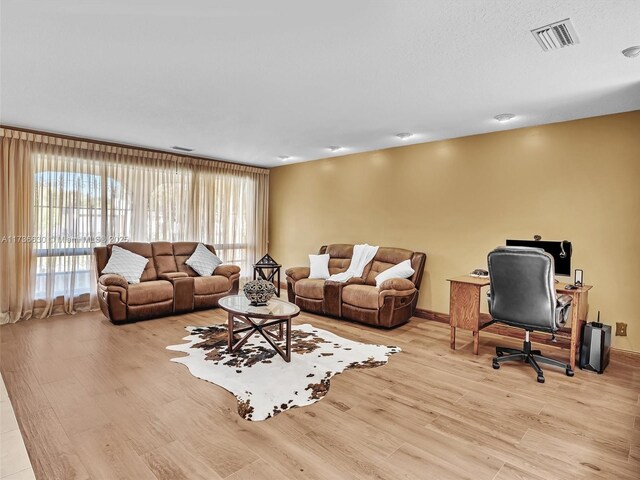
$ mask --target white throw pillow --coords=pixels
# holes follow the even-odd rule
[[[323,254],[321,255],[309,255],[310,267],[310,274],[308,278],[313,279],[328,279],[330,275],[328,267],[330,256],[329,254]]]
[[[412,276],[415,272],[411,265],[410,260],[406,260],[378,274],[375,278],[376,282],[376,286],[379,287],[385,281],[392,278],[399,278],[406,279]]]
[[[114,245],[108,262],[101,274],[115,274],[123,276],[129,284],[136,284],[140,283],[140,278],[149,260],[146,258],[130,251]]]
[[[201,276],[211,276],[215,269],[222,264],[222,260],[218,256],[214,254],[201,243],[199,243],[194,252],[189,259],[187,259],[185,263],[189,266]]]

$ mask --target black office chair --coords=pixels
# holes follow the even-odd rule
[[[531,349],[530,332],[535,331],[554,333],[566,323],[571,306],[571,297],[567,295],[556,296],[554,281],[554,264],[552,256],[541,249],[525,247],[499,247],[488,254],[488,267],[490,283],[490,290],[488,294],[489,310],[494,321],[525,329],[525,339],[522,350],[496,346],[496,355],[493,359],[493,368],[498,369],[502,363],[510,361],[523,361],[530,364],[536,372],[538,382],[544,383],[545,379],[539,363],[565,368],[566,375],[572,377],[574,373],[569,364],[541,355],[541,351]]]

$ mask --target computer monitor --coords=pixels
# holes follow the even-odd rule
[[[508,240],[505,241],[507,246],[520,246],[525,247],[540,248],[547,252],[554,258],[555,274],[561,276],[571,276],[571,266],[572,246],[571,242],[567,241],[517,240]]]

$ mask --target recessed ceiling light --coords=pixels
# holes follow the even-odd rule
[[[623,55],[629,58],[638,57],[640,54],[640,46],[633,46],[627,48],[622,51]]]
[[[411,133],[407,132],[404,132],[396,134],[396,138],[397,137],[402,140],[405,140],[412,137],[414,135]]]
[[[329,146],[326,148],[332,152],[336,152],[339,151],[343,149],[343,147],[335,145],[331,146]]]
[[[177,146],[172,146],[171,148],[175,150],[181,151],[184,152],[189,152],[194,151],[192,150],[194,149],[185,147]]]
[[[290,159],[291,157],[287,155],[281,155],[277,157],[282,161],[286,161]]]
[[[507,122],[515,118],[515,115],[510,113],[504,113],[495,116],[494,119],[501,123]]]

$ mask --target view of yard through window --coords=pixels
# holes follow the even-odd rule
[[[115,165],[83,159],[35,154],[34,159],[34,215],[35,235],[30,240],[37,258],[35,298],[70,297],[90,292],[95,284],[95,274],[92,270],[93,248],[100,245],[129,241],[200,241],[214,245],[219,255],[225,262],[239,265],[245,273],[250,269],[247,245],[247,226],[254,189],[250,184],[252,178],[202,172],[196,175],[189,169],[150,168],[133,165]]]

